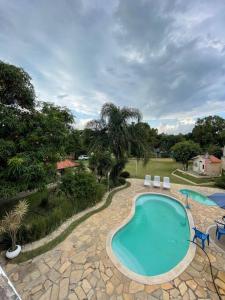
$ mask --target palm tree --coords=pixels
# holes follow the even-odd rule
[[[137,141],[141,144],[141,140],[136,136],[137,131],[131,130],[131,122],[139,122],[141,119],[141,114],[139,110],[131,108],[125,107],[120,108],[112,103],[105,103],[102,107],[99,120],[94,120],[88,123],[88,127],[94,131],[95,139],[93,142],[93,148],[96,150],[101,151],[101,149],[107,150],[106,148],[114,155],[116,162],[111,172],[111,179],[116,180],[123,169],[127,160],[129,152],[129,145]]]

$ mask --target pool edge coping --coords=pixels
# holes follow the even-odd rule
[[[162,195],[170,198],[182,205],[187,215],[189,223],[190,231],[190,239],[193,240],[194,233],[192,229],[194,226],[194,221],[191,213],[184,205],[181,201],[172,196],[166,194],[154,192],[145,192],[143,193],[138,193],[132,200],[132,205],[131,210],[128,216],[124,219],[120,225],[116,228],[110,231],[107,237],[106,242],[106,251],[109,257],[116,268],[123,274],[132,280],[142,284],[149,284],[147,285],[156,284],[162,284],[170,281],[174,279],[180,275],[191,263],[195,256],[196,249],[196,245],[192,243],[189,244],[188,250],[184,258],[173,268],[169,271],[160,275],[150,276],[146,276],[138,274],[130,270],[118,260],[112,249],[112,240],[115,234],[131,220],[135,213],[136,202],[139,197],[143,195],[149,194],[153,194]]]

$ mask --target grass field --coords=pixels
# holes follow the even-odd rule
[[[193,182],[197,184],[209,184],[207,183],[212,182],[215,180],[212,178],[213,179],[209,178],[198,178],[184,173],[177,170],[175,173],[176,174],[187,179],[192,181]]]
[[[133,177],[143,179],[146,174],[148,174],[152,176],[156,175],[161,176],[161,182],[163,176],[167,176],[170,177],[171,182],[176,183],[184,184],[188,184],[187,182],[181,179],[175,177],[171,175],[172,172],[178,168],[180,168],[183,166],[179,163],[178,163],[171,159],[165,158],[167,159],[161,158],[157,159],[150,159],[150,161],[144,166],[142,161],[137,162],[136,160],[132,159],[128,162],[125,168],[125,170],[129,172],[131,177]],[[136,170],[136,163],[137,165],[137,173]]]

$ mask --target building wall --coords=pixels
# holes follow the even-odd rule
[[[225,172],[225,157],[223,157],[221,158],[222,164],[221,162],[222,167],[222,171]]]
[[[200,157],[193,160],[193,171],[199,174],[205,174],[205,159]]]
[[[223,174],[225,174],[225,147],[224,145],[223,151],[223,155],[221,159],[222,175]]]
[[[219,176],[221,173],[221,164],[219,163],[209,163],[207,164],[206,175],[211,176]]]

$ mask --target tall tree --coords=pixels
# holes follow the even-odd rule
[[[222,147],[215,145],[209,145],[208,149],[207,150],[208,154],[213,155],[220,159],[222,157],[223,153]]]
[[[88,127],[93,130],[96,137],[95,143],[93,145],[95,149],[102,149],[103,147],[108,150],[114,155],[116,162],[112,170],[111,174],[112,180],[117,180],[120,173],[123,169],[127,160],[129,152],[129,145],[134,142],[138,147],[137,142],[142,143],[144,150],[144,141],[139,137],[137,137],[137,131],[131,131],[130,128],[131,121],[138,122],[142,119],[139,110],[125,107],[122,108],[118,107],[112,103],[105,103],[102,108],[100,115],[100,119],[89,122]],[[147,151],[143,151],[143,156],[146,156]]]
[[[24,83],[24,75],[28,81],[25,85],[17,85],[16,91],[10,97],[7,91],[1,94],[0,103],[0,197],[6,198],[12,196],[21,191],[42,187],[54,177],[56,171],[55,166],[56,161],[66,154],[66,143],[70,134],[72,129],[73,117],[68,110],[48,103],[39,103],[39,106],[34,106],[34,99],[31,94],[33,88],[28,75],[26,77],[23,70],[7,64],[6,66],[1,68],[0,82],[2,88],[2,84],[11,72],[16,83]],[[27,87],[28,91],[24,92]]]
[[[107,178],[107,174],[111,171],[115,163],[110,152],[104,151],[106,152],[98,151],[96,153],[92,154],[89,160],[89,167],[95,174],[98,179],[98,180],[100,183],[103,177]]]
[[[73,128],[70,133],[68,137],[65,145],[65,149],[66,153],[70,154],[74,158],[78,158],[79,155],[84,153],[84,148],[82,144],[82,140],[81,135],[82,137],[82,132],[81,130],[77,130]]]
[[[159,138],[159,147],[161,151],[169,153],[172,147],[177,143],[185,140],[185,136],[181,134],[176,135],[172,134],[167,134],[163,133],[161,134],[160,134],[158,138]]]
[[[130,127],[130,129],[132,137],[132,142],[130,146],[130,152],[131,156],[133,156],[137,158],[143,158],[148,159],[150,154],[158,144],[158,140],[157,138],[158,134],[157,129],[151,128],[148,123],[140,122],[136,123],[132,123]]]
[[[199,154],[200,154],[201,149],[199,145],[200,144],[195,143],[192,141],[184,141],[176,144],[171,148],[172,152],[172,154],[175,160],[182,163],[185,171],[186,170],[188,169],[188,164],[190,159]]]
[[[210,116],[200,119],[198,119],[192,131],[192,136],[194,141],[197,142],[205,149],[210,145],[217,145],[221,146],[225,145],[225,119],[222,118],[218,116]]]
[[[33,85],[32,85],[30,76],[21,68],[0,61],[0,103],[8,105],[18,105],[24,108],[29,109],[34,108],[35,104],[35,93]]]

